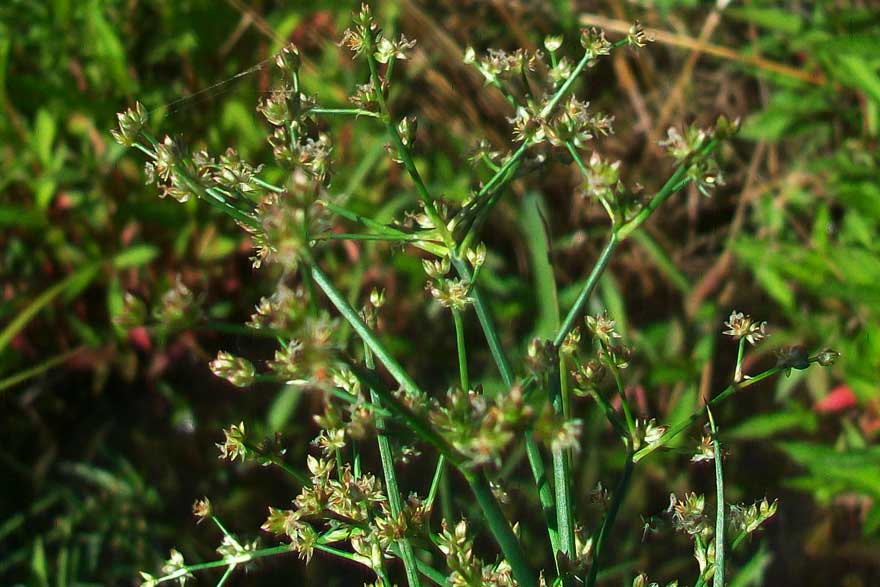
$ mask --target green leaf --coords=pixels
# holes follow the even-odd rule
[[[550,253],[551,249],[549,241],[548,231],[543,210],[544,206],[542,197],[537,192],[529,192],[522,201],[521,227],[529,250],[538,306],[538,314],[536,319],[534,335],[544,338],[552,338],[558,328],[560,320],[556,283]]]
[[[287,385],[277,394],[269,409],[267,416],[267,430],[272,433],[282,431],[288,422],[298,406],[303,396],[303,391],[301,386]]]
[[[726,436],[733,439],[760,439],[769,437],[777,434],[795,429],[813,432],[817,429],[817,418],[815,414],[806,410],[800,411],[774,412],[757,415],[745,421],[726,432]]]
[[[809,470],[810,478],[818,482],[831,486],[831,491],[841,491],[846,490],[858,492],[880,498],[880,445],[864,449],[842,451],[823,445],[800,442],[785,442],[777,445],[793,459]]]
[[[48,574],[48,567],[44,548],[42,538],[38,537],[34,543],[31,560],[31,574],[34,587],[49,587]]]
[[[153,260],[158,255],[159,249],[153,245],[143,244],[139,244],[128,248],[117,254],[113,259],[113,266],[118,269],[143,266]]]
[[[780,8],[768,8],[748,6],[744,7],[737,6],[726,8],[725,14],[737,19],[755,24],[760,27],[777,31],[792,35],[798,33],[801,29],[803,24],[801,18],[794,12]]]
[[[840,67],[840,73],[843,73],[842,81],[851,85],[865,93],[867,97],[880,105],[880,79],[875,70],[864,58],[859,55],[853,54],[842,54],[836,56],[835,60]]]
[[[55,139],[57,128],[55,118],[50,114],[48,110],[41,108],[37,113],[32,136],[32,140],[35,152],[42,167],[47,168],[51,167],[52,155],[52,149]]]

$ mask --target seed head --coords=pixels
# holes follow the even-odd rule
[[[115,141],[120,144],[127,147],[132,147],[138,140],[144,127],[146,126],[148,119],[148,115],[143,105],[138,101],[135,106],[117,114],[118,124],[118,130],[114,129],[110,131]]]
[[[245,426],[242,421],[239,425],[233,425],[224,430],[225,441],[216,445],[220,450],[220,458],[232,461],[239,457],[243,461],[249,455],[249,451],[245,444],[246,440]]]
[[[215,359],[208,364],[213,374],[228,381],[232,384],[238,387],[248,387],[253,383],[255,376],[255,369],[252,363],[244,358],[236,356],[224,351],[220,351]]]

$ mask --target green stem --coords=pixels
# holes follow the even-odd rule
[[[293,552],[289,544],[262,549],[213,561],[206,562],[186,566],[174,572],[156,579],[157,584],[181,578],[192,572],[246,563],[256,559]]]
[[[461,312],[453,307],[452,312],[456,335],[456,340],[459,370],[460,386],[464,392],[470,391],[470,384],[468,371],[466,350],[464,334],[464,330]]]
[[[663,436],[653,443],[640,449],[635,454],[634,459],[637,463],[651,453],[664,446],[680,433],[702,418],[704,407],[697,410],[687,419],[671,426]],[[782,371],[783,367],[778,366],[769,369],[742,382],[731,384],[707,403],[706,407],[713,407],[723,401],[728,397],[738,391],[753,385]],[[816,357],[811,357],[808,362],[812,363],[817,361]]]
[[[510,565],[513,574],[518,584],[523,587],[537,587],[538,583],[534,574],[527,562],[526,557],[518,540],[512,530],[492,492],[488,481],[484,475],[471,470],[464,469],[462,473],[469,484],[482,510],[488,526],[499,545],[505,558]]]
[[[636,430],[635,422],[630,409],[628,400],[625,393],[625,389],[619,371],[614,365],[610,365],[609,367],[615,381],[616,387],[621,401],[621,405],[628,431],[629,438],[634,442]]]
[[[41,374],[66,361],[73,356],[85,349],[85,346],[81,346],[46,360],[37,365],[0,380],[0,392],[1,392],[22,382]]]
[[[428,511],[431,511],[434,502],[440,485],[440,483],[445,471],[445,457],[440,454],[431,482],[426,500],[426,507]]]
[[[515,379],[512,367],[502,344],[488,305],[465,260],[453,257],[453,264],[460,277],[471,282],[471,296],[482,329],[491,353],[504,382],[508,388],[513,386]],[[550,485],[540,448],[531,430],[527,430],[524,436],[528,461],[538,490],[539,501],[547,523],[548,534],[553,552],[557,551],[559,546],[553,490]]]
[[[354,108],[311,108],[308,113],[320,115],[343,115],[366,116],[374,118],[382,118],[379,114],[375,112],[367,110]]]
[[[744,336],[739,340],[737,357],[734,376],[734,383],[738,383],[743,380],[742,365],[746,340]]]
[[[725,565],[725,505],[721,447],[717,435],[717,430],[711,409],[707,408],[715,455],[714,459],[716,483],[716,501],[715,555],[713,587],[724,587]]]
[[[392,119],[382,89],[382,84],[378,72],[377,63],[372,51],[368,51],[366,56],[370,71],[371,78],[381,112],[381,116],[385,125],[388,134],[391,139],[404,166],[414,183],[420,198],[424,205],[426,213],[442,237],[444,242],[450,249],[454,249],[454,241],[451,234],[436,208],[433,198],[428,191],[414,162],[409,148],[404,144]]]
[[[587,304],[592,293],[598,283],[610,260],[612,253],[619,242],[616,233],[612,232],[606,244],[581,290],[574,304],[567,314],[556,336],[553,341],[555,346],[559,347],[577,322],[581,320],[586,309]]]
[[[312,236],[312,240],[316,241],[327,240],[350,240],[373,241],[404,242],[419,242],[426,241],[425,237],[415,234],[396,235],[378,234],[344,233],[325,233]]]
[[[597,579],[598,572],[601,562],[601,555],[610,532],[615,522],[618,511],[627,493],[634,465],[632,446],[632,442],[630,439],[627,444],[627,453],[623,473],[616,489],[607,513],[604,519],[594,546],[592,561],[586,583],[586,587],[594,587]]]
[[[686,185],[689,181],[685,176],[693,160],[689,158],[679,166],[648,204],[639,211],[636,216],[624,224],[618,231],[618,236],[621,241],[625,240],[629,235],[643,224],[653,212],[659,206],[674,193]],[[705,157],[717,147],[720,142],[716,139],[712,139],[694,154],[695,158]]]
[[[216,587],[223,587],[228,579],[232,574],[235,568],[235,565],[230,565],[223,574],[220,579],[216,585]]]
[[[402,510],[402,505],[396,475],[391,445],[385,429],[385,421],[383,417],[376,415],[377,440],[391,514],[395,519],[399,517]],[[408,538],[404,535],[397,542],[404,565],[408,583],[412,587],[420,586],[414,551]],[[376,369],[370,349],[365,345],[365,362],[368,369]],[[374,390],[370,389],[372,403],[379,403],[379,396]]]
[[[332,212],[349,220],[360,223],[369,228],[379,233],[391,236],[404,237],[410,236],[411,234],[387,225],[382,224],[348,209],[328,201],[321,200],[321,204]],[[443,246],[431,242],[428,238],[427,240],[417,241],[413,245],[440,257],[446,256],[448,250]]]

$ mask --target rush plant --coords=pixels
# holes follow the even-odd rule
[[[262,528],[273,543],[269,547],[243,540],[224,526],[207,498],[195,502],[194,515],[215,524],[224,537],[215,561],[188,564],[176,550],[158,573],[142,573],[145,586],[186,580],[201,570],[221,569],[221,586],[233,572],[259,558],[295,552],[306,562],[318,551],[363,565],[374,573],[376,584],[388,587],[404,578],[407,585],[595,585],[604,566],[614,560],[607,545],[638,464],[694,425],[709,422],[693,460],[714,462],[717,488],[715,516],[708,514],[704,495],[672,496],[669,512],[675,528],[691,536],[700,571],[695,585],[725,585],[725,551],[736,546],[775,512],[775,503],[733,506],[725,502],[720,440],[712,408],[781,371],[830,364],[837,356],[832,350],[811,355],[800,346],[780,353],[779,365],[749,377],[743,370],[744,349],[765,336],[765,325],[735,311],[725,325],[740,348],[732,382],[684,420],[665,425],[635,417],[624,382],[632,353],[608,315],[586,316],[588,301],[615,251],[671,196],[692,183],[706,196],[723,180],[714,153],[738,126],[722,117],[712,129],[670,130],[664,143],[675,162],[666,182],[652,195],[622,183],[619,163],[601,158],[594,143],[612,131],[612,120],[575,96],[576,82],[600,60],[618,49],[643,47],[648,39],[637,23],[616,43],[595,29],[581,31],[578,61],[560,55],[562,38],[546,38],[544,52],[467,51],[464,57],[513,108],[511,149],[500,154],[482,142],[473,155],[477,188],[454,205],[429,189],[412,154],[417,135],[416,118],[396,116],[389,101],[396,61],[405,60],[414,41],[384,36],[369,7],[364,5],[341,40],[362,66],[365,79],[346,108],[324,107],[300,85],[301,56],[296,46],[287,46],[275,57],[280,83],[256,108],[265,118],[275,161],[267,168],[244,161],[233,148],[219,156],[189,149],[179,138],[155,138],[147,129],[147,111],[139,104],[120,115],[115,139],[146,154],[146,175],[163,196],[182,202],[196,197],[233,218],[253,239],[253,266],[280,265],[282,278],[274,294],[261,300],[247,327],[278,341],[274,357],[260,369],[248,358],[221,351],[210,365],[215,374],[242,388],[267,379],[298,385],[323,399],[323,411],[314,417],[321,429],[305,466],[289,463],[282,438],[252,439],[245,421],[227,428],[219,448],[222,459],[249,460],[282,468],[300,488],[287,504],[273,504]],[[553,160],[574,164],[583,176],[583,196],[597,201],[608,214],[607,240],[574,303],[562,317],[557,307],[554,337],[530,341],[522,361],[512,362],[479,281],[487,254],[480,231],[513,182]],[[458,374],[448,382],[418,382],[385,344],[378,324],[387,298],[377,289],[360,305],[352,304],[323,267],[328,246],[339,240],[388,242],[420,257],[426,276],[426,290],[449,314],[456,336]],[[408,174],[418,202],[407,223],[384,223],[349,208],[333,186],[332,143],[320,120],[326,117],[354,117],[385,129],[393,158]],[[590,491],[575,484],[583,416],[571,401],[575,395],[592,397],[625,449],[622,473],[614,491],[594,491],[603,513],[600,519],[587,519],[573,497]],[[526,552],[522,527],[505,513],[503,477],[498,474],[504,457],[522,446],[534,478],[527,484],[540,507],[544,530],[528,543],[545,542],[552,557]],[[497,544],[496,556],[485,561],[474,551],[474,525],[446,504],[441,519],[436,512],[444,475],[454,472],[471,490],[483,528]],[[465,321],[476,318],[506,390],[490,396],[470,374],[474,359],[465,343]],[[396,463],[403,455],[432,461],[432,482],[402,490]],[[381,465],[375,472],[365,468],[374,441]],[[358,337],[350,341],[337,326],[341,318]],[[415,438],[416,457],[400,441]],[[638,575],[632,585],[649,585],[645,575]]]

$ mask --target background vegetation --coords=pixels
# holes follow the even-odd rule
[[[288,482],[270,470],[219,464],[214,446],[223,427],[243,419],[263,433],[283,432],[293,455],[302,456],[314,431],[300,391],[266,384],[243,393],[211,375],[206,364],[219,347],[259,357],[262,342],[236,329],[275,282],[251,270],[245,241],[231,221],[204,206],[163,202],[143,183],[140,162],[109,139],[116,112],[140,98],[158,126],[219,151],[229,143],[254,160],[270,158],[254,103],[270,83],[266,59],[291,40],[305,56],[304,85],[327,102],[341,103],[358,80],[349,56],[335,44],[356,5],[349,3],[89,0],[85,2],[9,0],[0,7],[0,419],[0,576],[6,585],[133,585],[138,569],[157,568],[174,544],[193,559],[211,556],[217,533],[192,521],[192,499],[209,494],[228,526],[258,529],[268,504],[290,498]],[[770,322],[772,337],[758,348],[752,367],[773,363],[771,348],[794,343],[835,347],[843,356],[833,370],[814,369],[756,387],[720,414],[728,441],[727,488],[733,499],[779,498],[779,513],[739,562],[734,585],[873,585],[880,581],[880,331],[880,151],[880,18],[869,2],[733,1],[726,7],[686,0],[571,2],[421,2],[401,0],[376,7],[383,24],[419,40],[414,58],[401,67],[394,108],[419,117],[418,162],[434,191],[465,194],[472,175],[459,155],[483,136],[501,147],[509,133],[507,102],[461,62],[465,46],[534,49],[548,33],[576,39],[579,26],[603,26],[612,38],[639,18],[658,40],[635,59],[623,52],[595,69],[578,93],[615,116],[617,134],[601,142],[602,155],[623,160],[626,175],[654,190],[664,178],[658,141],[667,127],[696,121],[707,127],[720,113],[743,119],[743,132],[723,154],[727,184],[711,199],[681,193],[614,260],[592,309],[606,308],[639,351],[634,366],[642,409],[671,422],[730,377],[736,348],[720,337],[721,323],[734,307]],[[602,245],[590,236],[603,210],[576,197],[577,170],[560,164],[550,173],[518,182],[484,234],[493,251],[482,277],[510,346],[545,329],[537,255],[552,254],[566,307]],[[426,382],[456,368],[452,328],[429,302],[420,265],[382,245],[340,247],[335,279],[355,294],[377,284],[396,301],[383,326],[396,354]],[[712,491],[712,468],[686,464],[687,454],[672,452],[646,466],[636,481],[611,549],[620,565],[606,584],[628,584],[636,570],[648,569],[657,580],[677,575],[689,563],[689,547],[661,521],[645,531],[637,512],[663,512],[671,489]],[[381,131],[348,120],[337,123],[335,190],[391,219],[415,203],[386,155]],[[134,291],[153,308],[166,308],[178,278],[199,298],[203,315],[150,331],[119,326],[124,291]],[[306,569],[291,557],[272,561],[239,580],[240,584],[342,584],[366,578],[319,557]],[[577,486],[611,485],[618,462],[589,420],[584,428],[588,476]],[[418,482],[430,473],[411,468],[401,483]],[[431,345],[431,353],[404,344],[416,337]]]

